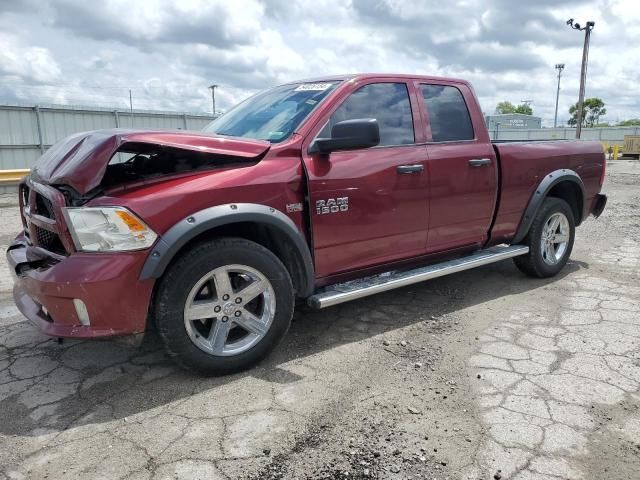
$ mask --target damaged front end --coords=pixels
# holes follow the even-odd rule
[[[119,188],[126,188],[171,176],[190,175],[209,169],[217,169],[256,164],[266,153],[272,145],[266,141],[232,138],[185,131],[138,131],[117,129],[81,133],[70,136],[51,147],[38,161],[31,173],[18,188],[25,243],[57,258],[77,251],[78,241],[69,230],[67,208],[81,206],[106,192]]]
[[[226,137],[187,131],[140,131],[115,129],[80,133],[66,138],[50,148],[38,161],[31,174],[31,181],[40,184],[53,186],[63,193],[70,207],[82,205],[105,190],[124,185],[171,175],[191,174],[206,169],[227,167],[231,165],[251,164],[260,160],[272,145],[266,141]]]
[[[239,139],[187,132],[148,132],[121,130],[108,130],[77,134],[62,140],[45,153],[19,187],[19,201],[23,230],[7,250],[7,261],[15,278],[14,299],[21,312],[47,334],[62,337],[91,337],[138,333],[144,330],[154,280],[139,280],[139,274],[157,235],[141,218],[122,205],[85,205],[91,200],[121,188],[130,188],[169,177],[195,174],[208,169],[224,169],[254,164],[264,157],[270,146],[270,142]]]
[[[59,337],[79,337],[84,338],[136,333],[144,331],[148,301],[151,295],[153,283],[138,281],[138,274],[148,254],[142,250],[122,252],[106,251],[97,255],[91,255],[79,250],[72,235],[66,216],[68,205],[62,192],[54,187],[34,182],[28,177],[20,186],[19,202],[24,229],[8,248],[6,253],[8,266],[15,279],[13,290],[14,301],[21,312],[33,323],[46,334]]]

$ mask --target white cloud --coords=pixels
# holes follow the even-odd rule
[[[26,83],[31,82],[45,83],[46,82],[55,81],[59,78],[61,71],[59,66],[47,48],[32,46],[28,46],[21,44],[20,39],[11,35],[0,33],[0,76],[13,77],[18,79]]]

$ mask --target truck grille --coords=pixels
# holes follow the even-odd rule
[[[52,188],[43,186],[33,185],[29,180],[20,185],[19,190],[19,197],[21,209],[21,214],[25,231],[25,236],[29,243],[35,246],[59,255],[68,255],[67,250],[58,232],[63,231],[61,230],[60,219],[56,215],[56,209],[53,201],[42,193],[44,192],[48,193]],[[54,191],[51,194],[55,199],[58,192]],[[63,200],[57,200],[58,204]]]
[[[47,218],[51,219],[55,219],[55,216],[53,206],[50,200],[36,192],[36,213]]]
[[[40,227],[34,226],[36,234],[36,238],[34,243],[44,249],[60,255],[66,255],[67,253],[58,235],[55,233]]]

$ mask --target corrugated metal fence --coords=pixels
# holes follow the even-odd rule
[[[212,120],[213,116],[204,114],[147,111],[139,110],[130,111],[59,106],[36,106],[0,105],[0,170],[21,169],[31,168],[39,156],[50,146],[62,138],[77,132],[100,129],[117,128],[136,128],[200,130]]]
[[[575,128],[551,128],[529,129],[504,129],[499,127],[489,130],[490,135],[493,140],[542,140],[565,139],[575,139]],[[595,140],[600,141],[609,145],[623,145],[625,135],[640,135],[640,127],[603,127],[599,128],[582,128],[581,140]]]
[[[83,131],[118,127],[126,128],[180,129],[201,130],[214,117],[206,114],[148,111],[140,110],[123,110],[43,105],[38,106],[0,105],[0,173],[9,178],[20,176],[23,172],[6,172],[10,170],[30,169],[37,159],[46,149],[59,140],[71,134]],[[575,128],[503,129],[498,127],[489,131],[493,140],[524,140],[569,139],[575,138]],[[623,145],[624,135],[640,135],[640,127],[606,127],[582,129],[582,138],[586,140],[597,140],[606,145]],[[6,184],[5,179],[0,178],[0,184]],[[6,189],[0,185],[0,191]]]

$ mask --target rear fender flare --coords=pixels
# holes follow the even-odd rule
[[[314,285],[314,273],[312,257],[305,239],[291,219],[281,212],[274,208],[259,204],[243,203],[218,205],[194,213],[176,223],[158,240],[152,249],[141,271],[140,280],[160,278],[173,258],[190,240],[211,229],[225,225],[243,222],[254,222],[268,225],[276,228],[290,240],[296,248],[304,270],[304,284],[298,293],[303,298],[313,293]]]
[[[568,181],[575,183],[580,189],[584,206],[585,202],[585,190],[584,185],[580,177],[575,171],[568,169],[560,169],[552,172],[544,177],[537,187],[530,199],[515,235],[511,243],[516,244],[522,241],[526,236],[539,209],[553,187],[561,182]],[[581,222],[582,218],[576,218],[577,225]]]

